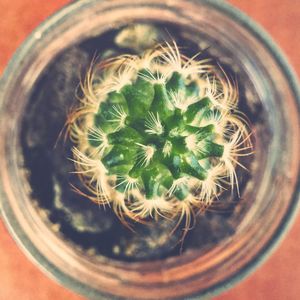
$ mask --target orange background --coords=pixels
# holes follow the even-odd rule
[[[253,274],[232,289],[215,298],[217,300],[246,300],[250,299],[261,300],[296,300],[300,298],[300,215],[284,241],[269,260]],[[67,290],[48,278],[28,260],[14,242],[0,220],[0,300],[12,300],[16,299],[29,300],[35,299],[42,300],[59,299],[78,300],[83,298]],[[300,0],[230,0],[230,2],[248,14],[265,28],[284,51],[299,76],[300,72],[300,49],[299,45],[300,19]],[[13,53],[31,31],[45,18],[69,1],[65,0],[48,1],[44,0],[0,0],[0,74]]]

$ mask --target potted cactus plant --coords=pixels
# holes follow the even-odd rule
[[[33,33],[17,53],[1,82],[1,141],[0,147],[1,181],[1,213],[17,240],[46,272],[66,286],[89,298],[162,299],[211,297],[242,278],[257,265],[282,234],[295,210],[297,203],[297,142],[293,137],[298,133],[297,96],[296,83],[285,62],[272,43],[241,13],[217,0],[182,0],[162,2],[158,0],[88,0],[74,2],[48,20]],[[62,138],[62,128],[66,129],[66,139]]]

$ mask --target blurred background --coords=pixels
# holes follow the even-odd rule
[[[253,274],[233,288],[214,299],[219,300],[266,300],[296,300],[300,298],[300,214],[284,240],[276,250],[270,259],[265,263]],[[27,300],[36,299],[43,300],[58,299],[79,300],[83,298],[67,290],[45,276],[38,268],[34,266],[17,246],[0,219],[0,300],[11,300],[18,299]],[[250,16],[268,32],[279,45],[286,55],[299,77],[300,73],[300,41],[299,37],[300,27],[300,1],[286,0],[231,0],[227,2],[236,6]],[[0,0],[0,73],[1,75],[7,63],[16,49],[33,29],[43,20],[69,1],[65,0],[48,1],[34,0]]]

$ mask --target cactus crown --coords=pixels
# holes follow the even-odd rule
[[[208,60],[197,60],[197,56],[187,58],[181,54],[175,42],[172,44],[166,43],[146,52],[141,56],[125,55],[104,62],[89,72],[83,85],[84,96],[79,107],[69,116],[70,135],[75,145],[73,152],[77,170],[90,193],[89,198],[96,202],[104,205],[109,204],[123,220],[125,216],[135,219],[141,219],[156,215],[185,217],[189,218],[195,207],[210,205],[215,197],[228,185],[238,184],[235,169],[238,157],[245,154],[251,147],[246,127],[236,108],[238,99],[236,88],[220,68],[217,73]]]

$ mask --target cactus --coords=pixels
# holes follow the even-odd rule
[[[180,222],[184,217],[188,226],[195,209],[201,207],[208,207],[223,190],[239,185],[235,169],[240,164],[238,157],[251,154],[251,144],[245,119],[237,109],[238,96],[236,85],[230,80],[221,67],[213,67],[209,59],[198,60],[196,55],[191,58],[182,55],[175,42],[171,43],[167,42],[139,55],[125,55],[94,65],[88,73],[82,85],[83,94],[80,105],[70,115],[68,121],[70,136],[75,145],[73,152],[76,169],[87,190],[85,194],[91,200],[102,205],[110,205],[123,222],[126,218],[143,220],[149,217],[163,216],[171,218],[178,217]]]

